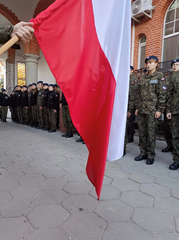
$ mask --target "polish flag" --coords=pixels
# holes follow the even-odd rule
[[[41,49],[52,72],[67,100],[69,107],[71,116],[73,123],[86,144],[89,151],[89,155],[86,170],[88,178],[95,187],[98,198],[99,200],[101,191],[105,169],[106,160],[112,161],[121,158],[123,154],[128,98],[129,78],[130,56],[131,9],[131,0],[57,0],[34,19],[30,20],[34,23],[35,34]]]

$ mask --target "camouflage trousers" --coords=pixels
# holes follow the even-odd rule
[[[22,109],[23,119],[25,124],[28,124],[29,122],[29,111],[27,107],[23,107]]]
[[[73,131],[74,129],[74,127],[70,116],[69,107],[67,106],[62,106],[62,111],[63,121],[64,127],[65,125],[66,132]]]
[[[11,118],[14,122],[16,120],[16,116],[15,109],[14,107],[10,107],[11,114]]]
[[[131,111],[131,115],[128,119],[127,117],[127,124],[126,129],[128,137],[129,138],[133,138],[133,136],[135,133],[134,120],[135,122],[135,110],[133,110]]]
[[[19,107],[16,107],[17,116],[19,123],[23,123],[23,119],[22,110],[21,106],[17,106]]]
[[[152,160],[155,156],[156,137],[156,132],[159,120],[155,118],[155,111],[154,113],[148,114],[138,114],[137,118],[138,120],[139,138],[139,142],[140,154],[143,155],[147,155],[149,159],[150,157]]]
[[[8,107],[6,106],[1,106],[1,118],[2,120],[6,120],[7,116]]]
[[[43,107],[43,113],[44,125],[45,129],[49,129],[50,128],[49,121],[49,112],[47,107]]]
[[[174,162],[178,162],[179,164],[179,114],[175,114],[177,115],[172,115],[172,137],[173,153],[173,160]]]
[[[37,116],[38,126],[42,128],[44,127],[44,120],[43,115],[43,111],[39,109],[41,108],[37,107]]]
[[[49,115],[50,130],[56,130],[57,122],[57,113],[58,112],[54,113],[54,109],[48,109]]]
[[[31,110],[32,120],[32,124],[37,124],[37,109],[36,105],[32,106],[31,105]]]
[[[171,120],[169,120],[166,116],[166,111],[164,114],[164,131],[166,142],[168,146],[172,146],[172,125]]]
[[[31,106],[28,107],[29,121],[30,126],[32,123],[32,115]]]

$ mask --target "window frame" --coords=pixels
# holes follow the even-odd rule
[[[146,35],[145,35],[141,37],[139,41],[139,45],[138,58],[138,69],[141,69],[140,65],[141,59],[141,49],[142,47],[146,47],[146,41],[143,43],[141,43],[142,38],[145,37],[147,40]]]
[[[23,79],[24,79],[25,82],[25,86],[26,85],[26,63],[25,62],[17,61],[16,67],[17,75],[17,85],[19,85],[19,81],[22,80],[23,82]],[[25,78],[24,78],[22,79],[20,78],[18,78],[18,65],[19,63],[24,64],[25,68]]]

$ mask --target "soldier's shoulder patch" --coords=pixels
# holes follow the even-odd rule
[[[163,90],[167,90],[167,88],[166,84],[163,84],[163,88],[162,86]]]
[[[162,78],[161,81],[165,81],[165,78]]]
[[[156,80],[150,80],[149,83],[152,84],[157,84],[158,82],[157,78]]]
[[[138,83],[138,80],[135,80],[135,83]]]
[[[131,85],[134,85],[134,82],[131,82]]]

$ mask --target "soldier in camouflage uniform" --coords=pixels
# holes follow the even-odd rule
[[[63,137],[69,138],[73,137],[73,131],[74,127],[70,116],[69,108],[67,102],[63,93],[62,92],[62,97],[60,101],[60,103],[62,107],[63,125],[64,124],[66,131],[66,133],[61,136]]]
[[[6,93],[6,91],[3,87],[1,90],[3,94],[2,96],[1,107],[0,105],[1,109],[1,118],[2,122],[8,122],[6,121],[7,115],[7,114],[9,103],[9,97]]]
[[[28,108],[29,120],[29,124],[27,125],[31,126],[32,124],[32,119],[31,104],[31,100],[32,88],[32,84],[29,84],[28,89]]]
[[[9,105],[11,113],[11,118],[14,123],[16,120],[15,110],[14,101],[14,90],[16,89],[14,89],[11,94],[10,97],[9,101]]]
[[[45,83],[43,85],[43,90],[44,90],[42,95],[43,99],[42,102],[43,114],[44,124],[44,128],[42,130],[46,131],[50,130],[49,118],[48,105],[48,98],[49,92],[48,85],[49,84]]]
[[[139,135],[139,141],[140,155],[134,159],[136,161],[140,161],[147,158],[146,164],[150,165],[154,163],[155,152],[156,136],[156,130],[158,125],[159,117],[160,119],[162,109],[165,109],[166,95],[166,84],[162,74],[163,73],[157,72],[158,62],[158,58],[155,56],[151,56],[146,58],[145,62],[148,70],[148,74],[146,75],[138,82],[137,89],[136,113],[138,121]]]
[[[167,152],[171,152],[173,151],[172,140],[172,132],[171,119],[168,119],[166,115],[167,115],[166,110],[164,112],[164,132],[167,145],[163,150],[162,148],[162,152],[166,153]],[[170,80],[172,76],[172,72],[166,79],[166,84],[167,88],[168,88],[170,81]],[[173,68],[173,63],[171,67]]]
[[[22,124],[23,122],[23,118],[21,104],[21,96],[22,92],[21,90],[21,86],[18,85],[16,88],[17,90],[16,89],[15,100],[15,104],[17,116],[17,120],[18,118],[17,123],[18,123]]]
[[[56,132],[57,124],[57,113],[59,106],[59,100],[58,95],[54,90],[54,85],[52,84],[50,84],[49,87],[48,103],[49,119],[50,126],[50,130],[47,131],[51,133],[53,132]]]
[[[36,84],[37,83],[33,83],[32,86],[32,91],[30,99],[31,100],[30,102],[31,108],[32,122],[31,127],[36,127],[38,126],[37,121],[37,92],[38,92]]]
[[[130,72],[129,89],[128,107],[127,119],[126,128],[125,138],[124,149],[124,156],[126,153],[126,147],[127,143],[132,142],[133,142],[133,136],[135,132],[134,122],[135,118],[135,106],[136,92],[138,80],[137,79],[133,74],[133,70],[134,70],[133,66],[130,66]]]
[[[28,104],[29,106],[28,101],[28,94],[27,87],[25,84],[23,87],[22,85],[22,89],[21,102],[22,112],[23,116],[23,120],[24,124],[28,125],[29,123],[29,115]]]
[[[60,95],[60,89],[58,85],[56,84],[54,85],[54,89],[56,93],[57,95],[58,93],[58,99]],[[58,107],[57,116],[57,128],[59,128],[59,109]]]
[[[1,115],[1,108],[3,95],[2,90],[0,93],[0,118],[2,122]]]
[[[38,81],[37,84],[38,88],[37,99],[37,115],[38,127],[37,125],[36,129],[43,129],[44,127],[43,111],[42,111],[43,109],[42,108],[43,90],[44,92],[43,87],[43,83],[42,81]]]
[[[179,167],[179,59],[177,59],[172,62],[173,69],[174,71],[169,83],[167,90],[167,118],[172,120],[172,136],[173,154],[173,159],[174,163],[169,166],[169,169],[173,170],[177,170]]]

